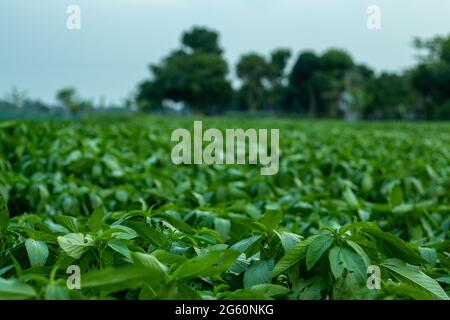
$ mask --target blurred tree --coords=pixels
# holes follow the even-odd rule
[[[207,112],[212,109],[221,110],[229,102],[232,92],[231,84],[227,78],[228,66],[221,54],[221,50],[218,43],[218,33],[202,28],[193,28],[192,31],[184,33],[182,40],[184,46],[179,50],[174,51],[159,64],[150,66],[152,79],[142,82],[139,86],[137,94],[137,102],[142,111],[160,107],[165,99],[183,103],[196,112]]]
[[[365,111],[366,117],[390,119],[403,119],[409,116],[414,111],[413,108],[417,100],[417,97],[410,83],[409,78],[405,75],[399,75],[391,73],[382,73],[382,74],[369,80],[367,85],[367,89],[371,94],[371,99]]]
[[[373,99],[373,94],[369,85],[374,77],[375,75],[373,70],[365,65],[361,64],[355,66],[352,70],[349,76],[349,84],[350,86],[349,91],[353,98],[353,111],[360,117],[366,118],[368,113],[368,109]]]
[[[59,90],[56,95],[56,99],[60,102],[61,106],[72,114],[75,114],[81,112],[87,112],[92,111],[93,107],[91,102],[87,100],[83,100],[77,97],[76,89],[69,87],[65,88]]]
[[[270,91],[268,97],[268,105],[273,109],[278,111],[284,109],[288,101],[288,83],[286,83],[287,77],[286,72],[286,68],[288,64],[289,60],[291,56],[291,51],[288,49],[281,49],[276,49],[271,53],[270,64],[270,74],[269,78],[270,84]]]
[[[310,117],[314,117],[320,115],[327,115],[333,117],[338,117],[338,105],[343,93],[350,90],[351,73],[354,67],[352,59],[345,51],[337,49],[330,49],[320,56],[311,51],[306,51],[300,54],[293,68],[289,78],[293,104],[299,106],[300,112],[307,112]]]
[[[135,107],[135,93],[133,93],[121,99],[122,100],[121,103],[125,108],[128,112],[134,111]]]
[[[267,96],[267,92],[269,85],[269,81],[271,74],[271,69],[269,64],[263,56],[255,53],[251,53],[242,56],[237,64],[236,68],[238,77],[241,79],[242,83],[240,94],[245,104],[246,108],[252,112],[254,112],[262,109]]]
[[[352,58],[346,51],[338,49],[329,49],[320,56],[311,51],[302,52],[295,62],[291,71],[286,75],[286,70],[291,54],[288,49],[275,49],[268,58],[257,53],[250,53],[242,56],[236,66],[236,72],[241,82],[240,89],[234,92],[227,77],[229,68],[222,55],[223,51],[219,44],[219,36],[217,32],[203,27],[195,27],[182,34],[180,49],[173,52],[163,59],[161,63],[150,66],[151,79],[140,82],[136,96],[136,104],[140,110],[154,110],[164,105],[184,105],[196,112],[221,111],[231,107],[245,109],[253,112],[264,110],[287,110],[307,114],[311,117],[323,116],[336,117],[344,115],[383,118],[401,118],[419,115],[423,113],[429,118],[450,118],[450,37],[437,37],[427,40],[415,39],[415,46],[421,52],[419,65],[401,74],[383,73],[377,76],[368,66],[355,64]]]
[[[276,49],[271,54],[269,61],[263,56],[256,53],[250,53],[242,56],[238,62],[236,68],[237,74],[242,83],[239,93],[239,97],[246,109],[252,112],[260,111],[266,108],[277,109],[279,110],[285,100],[286,92],[286,85],[284,81],[286,78],[285,70],[291,54],[289,49]]]
[[[412,85],[422,97],[422,101],[427,119],[450,119],[450,36],[446,37],[442,37],[438,36],[428,40],[415,39],[415,46],[417,50],[425,51],[425,55],[419,57],[420,64],[414,68],[411,73],[411,79]]]
[[[422,63],[435,63],[443,60],[450,63],[450,37],[437,36],[430,39],[426,39],[415,38],[413,41],[413,46],[420,52],[417,56],[418,60]]]
[[[28,98],[28,95],[26,91],[20,90],[16,87],[12,87],[11,92],[6,95],[6,100],[16,108],[22,108]]]
[[[195,27],[188,31],[183,33],[182,38],[182,44],[193,51],[202,51],[206,53],[221,55],[222,54],[222,50],[219,45],[219,36],[217,32],[208,29],[203,27]]]
[[[294,104],[299,104],[302,110],[307,109],[308,114],[311,118],[317,115],[317,111],[318,95],[319,95],[318,88],[320,77],[317,76],[321,69],[321,62],[319,57],[312,51],[305,51],[299,55],[298,59],[294,65],[290,75],[290,86]]]
[[[319,84],[321,87],[326,89],[322,91],[322,99],[324,99],[328,108],[328,115],[331,117],[338,117],[338,103],[343,92],[347,90],[351,84],[349,82],[349,76],[354,66],[353,60],[347,52],[339,49],[329,49],[324,53],[320,59],[321,72],[325,76],[320,78],[321,84]]]
[[[273,82],[277,82],[281,83],[283,79],[285,76],[285,70],[289,60],[291,56],[291,51],[288,49],[284,49],[280,48],[275,50],[271,53],[271,58],[270,62],[271,74],[270,78],[271,78]]]
[[[138,109],[143,112],[148,112],[155,111],[161,109],[162,105],[162,101],[164,98],[164,93],[163,89],[160,84],[153,80],[143,80],[138,86],[136,96],[136,102]]]
[[[72,113],[76,111],[75,109],[76,105],[76,90],[73,88],[63,88],[58,91],[56,95],[56,99],[60,102],[61,106],[67,110]]]

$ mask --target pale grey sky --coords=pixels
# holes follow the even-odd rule
[[[232,70],[240,54],[252,51],[268,54],[275,47],[287,47],[292,49],[296,56],[300,50],[311,49],[321,52],[330,47],[346,48],[357,61],[366,63],[378,70],[400,71],[414,63],[414,50],[410,47],[413,36],[428,37],[450,33],[450,1],[444,0],[206,0],[0,0],[0,98],[14,86],[27,91],[30,97],[52,103],[57,90],[65,86],[75,86],[82,97],[94,99],[96,103],[102,95],[110,102],[118,101],[132,91],[141,80],[149,76],[148,65],[157,62],[171,50],[178,47],[181,32],[195,25],[207,26],[220,32],[222,45]],[[366,8],[373,4],[380,5],[382,12],[382,28],[378,31],[368,30],[366,26],[367,15]],[[72,3],[81,7],[81,30],[69,31],[66,27],[66,7]]]

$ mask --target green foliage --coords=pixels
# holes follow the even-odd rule
[[[74,88],[69,87],[65,88],[59,90],[56,95],[56,99],[59,101],[60,105],[68,111],[73,114],[81,112],[86,112],[92,110],[92,102],[78,98],[76,91]]]
[[[16,299],[27,299],[35,297],[36,293],[32,286],[26,284],[14,279],[9,280],[0,278],[0,299],[4,300],[5,299],[11,300]]]
[[[217,32],[201,27],[195,27],[188,31],[183,33],[182,38],[182,44],[187,47],[194,51],[202,51],[206,53],[216,54],[220,55],[222,53],[222,49],[219,46],[219,35]]]
[[[449,183],[450,179],[450,129],[448,124],[428,124],[308,122],[294,120],[206,118],[204,126],[221,128],[280,128],[281,157],[279,174],[272,176],[260,176],[258,165],[205,166],[175,166],[170,161],[170,134],[174,128],[190,127],[193,119],[147,117],[73,122],[17,122],[0,125],[0,299],[448,299],[450,277],[449,239],[450,215]],[[367,266],[378,265],[381,271],[381,290],[367,289]],[[66,285],[70,265],[78,265],[81,272],[81,289],[70,290]]]
[[[232,93],[231,84],[227,78],[228,70],[227,63],[221,55],[222,51],[219,46],[217,33],[203,28],[194,28],[193,30],[184,34],[182,40],[184,47],[173,52],[164,59],[161,64],[151,66],[152,79],[142,82],[139,87],[137,96],[138,104],[144,108],[150,109],[160,107],[165,100],[183,103],[194,111],[201,113],[208,112],[211,107],[217,112],[222,107],[228,104]]]
[[[27,251],[31,266],[33,267],[36,266],[41,266],[45,265],[46,262],[49,254],[49,250],[47,244],[44,242],[39,240],[27,239],[25,242],[25,246]]]
[[[288,93],[284,81],[286,77],[286,67],[291,56],[290,50],[280,48],[271,52],[269,59],[257,53],[249,53],[242,56],[236,66],[236,71],[237,75],[242,82],[241,86],[238,92],[238,99],[243,109],[253,112],[260,111],[280,111],[281,106],[287,101]]]
[[[9,211],[5,201],[3,198],[3,197],[0,193],[0,237],[5,233],[9,220]]]
[[[450,118],[450,99],[448,87],[450,80],[450,37],[439,36],[428,40],[415,39],[414,45],[419,52],[419,64],[401,73],[375,73],[369,66],[356,64],[350,54],[343,49],[331,48],[320,54],[310,51],[300,52],[291,70],[286,70],[291,54],[290,50],[281,48],[273,50],[268,58],[257,52],[246,53],[240,57],[235,67],[236,73],[240,81],[239,87],[233,88],[229,80],[229,70],[219,43],[219,33],[203,27],[195,27],[182,35],[180,48],[172,52],[161,63],[150,66],[151,78],[140,83],[137,92],[137,104],[142,111],[152,111],[178,103],[177,107],[187,107],[188,112],[214,114],[237,110],[255,112],[295,113],[312,117],[379,119],[431,119],[444,120]],[[67,108],[80,107],[80,103],[73,103],[75,93],[69,89],[60,92],[59,99]]]
[[[338,102],[344,92],[349,90],[350,74],[356,70],[352,59],[349,54],[342,50],[338,49],[329,49],[320,56],[310,51],[301,52],[289,76],[293,102],[297,112],[306,112],[312,117],[322,115],[334,117],[338,116]]]
[[[420,58],[421,63],[412,70],[411,75],[411,82],[414,88],[421,94],[424,108],[424,112],[428,119],[450,119],[450,92],[448,88],[448,84],[450,80],[450,35],[446,37],[438,36],[428,40],[415,39],[415,43],[416,49],[425,50],[425,55]]]
[[[403,277],[412,282],[416,285],[431,293],[431,294],[440,299],[446,300],[450,299],[443,289],[439,285],[437,281],[431,278],[425,274],[418,268],[414,266],[408,265],[404,262],[400,260],[396,259],[389,259],[384,261],[382,265],[386,268],[393,272],[398,276]]]
[[[368,116],[370,114],[379,118],[382,117],[390,119],[402,119],[407,118],[408,113],[419,111],[414,108],[418,102],[418,96],[411,84],[411,80],[409,75],[402,75],[387,73],[382,73],[378,76],[372,78],[367,81],[366,88],[369,94],[369,97],[366,108],[364,111]]]
[[[83,234],[79,233],[69,233],[65,235],[58,237],[58,243],[63,251],[73,258],[77,259],[81,257],[85,251],[86,251],[92,246],[93,242],[92,237],[88,236],[84,236]]]
[[[307,270],[311,270],[321,257],[329,248],[333,242],[333,236],[329,233],[325,233],[318,236],[308,247],[306,254],[306,262]]]
[[[366,267],[362,258],[354,250],[347,246],[337,246],[329,251],[330,268],[335,278],[338,279],[342,276],[344,270],[348,271],[349,273],[353,273],[355,277],[359,283],[364,283],[366,279]]]
[[[243,82],[241,90],[241,94],[249,110],[254,112],[262,108],[264,101],[267,99],[266,94],[265,82],[270,76],[270,69],[269,65],[263,56],[253,53],[242,56],[236,67],[237,75]]]

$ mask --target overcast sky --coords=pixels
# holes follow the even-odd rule
[[[357,62],[365,62],[377,70],[399,71],[414,63],[414,50],[410,47],[413,36],[428,37],[450,33],[450,1],[446,0],[273,0],[41,0],[0,0],[0,98],[4,96],[14,86],[27,91],[30,97],[53,103],[56,90],[66,86],[75,86],[82,97],[93,99],[96,103],[102,95],[109,102],[116,102],[130,93],[141,80],[149,76],[148,65],[157,62],[171,50],[178,46],[181,32],[195,25],[207,26],[220,32],[222,45],[232,68],[240,55],[251,50],[267,54],[275,47],[287,47],[292,49],[296,56],[300,50],[311,49],[321,52],[330,47],[346,48]],[[367,15],[366,8],[373,4],[379,5],[382,11],[381,30],[368,30],[366,26]],[[81,9],[81,30],[71,30],[66,29],[67,5],[77,4]]]

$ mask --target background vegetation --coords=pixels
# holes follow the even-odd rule
[[[281,158],[279,174],[272,176],[261,176],[257,165],[174,166],[170,160],[170,134],[175,128],[192,126],[192,119],[171,117],[122,117],[77,121],[0,122],[0,298],[39,299],[373,299],[447,299],[450,288],[450,126],[445,123],[424,124],[317,122],[268,118],[245,120],[238,118],[204,118],[204,126],[224,129],[233,127],[280,128]],[[380,266],[381,272],[381,290],[369,290],[366,284],[368,265]],[[67,268],[75,264],[81,268],[81,290],[69,290],[66,283],[68,277]]]
[[[312,117],[388,119],[450,119],[450,37],[439,37],[423,41],[417,38],[414,43],[418,51],[418,65],[400,74],[388,73],[377,74],[367,65],[358,64],[344,49],[330,49],[321,54],[310,51],[305,51],[293,57],[289,49],[276,49],[267,57],[257,53],[249,53],[242,56],[235,68],[240,83],[235,91],[228,77],[228,66],[222,55],[218,34],[210,29],[196,27],[183,34],[181,47],[170,54],[159,64],[150,66],[151,78],[141,83],[138,88],[137,101],[141,110],[154,110],[160,108],[166,101],[181,102],[185,106],[196,112],[211,113],[223,113],[230,110],[239,111],[282,113],[292,113]]]
[[[63,88],[56,95],[59,108],[51,108],[27,97],[26,93],[14,88],[5,101],[0,101],[0,110],[26,110],[37,113],[41,111],[76,115],[96,111],[136,111],[160,113],[174,111],[191,114],[220,114],[241,112],[250,113],[290,114],[314,118],[379,119],[402,119],[443,120],[450,119],[450,36],[444,37],[438,36],[431,39],[414,39],[413,44],[417,51],[417,65],[400,73],[376,72],[369,66],[359,63],[345,50],[332,48],[322,53],[307,51],[296,54],[285,48],[274,49],[268,57],[255,52],[243,54],[235,67],[229,66],[223,55],[219,34],[213,30],[203,27],[194,27],[182,34],[180,47],[171,52],[159,63],[150,65],[150,78],[138,84],[135,92],[116,106],[106,106],[104,100],[97,104],[79,97],[74,88]],[[236,77],[231,76],[233,70]]]

